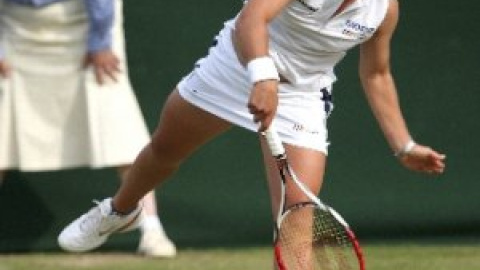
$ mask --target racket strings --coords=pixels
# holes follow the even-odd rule
[[[283,262],[288,270],[344,270],[355,269],[354,265],[359,265],[356,262],[353,249],[350,240],[344,227],[327,211],[323,210],[311,205],[300,207],[296,207],[292,209],[285,214],[280,227],[278,244],[279,246]]]
[[[345,227],[338,222],[334,216],[332,216],[330,212],[317,209],[315,209],[314,220],[313,239],[315,256],[319,269],[328,270],[345,269],[343,270],[356,269],[358,264],[351,242]]]

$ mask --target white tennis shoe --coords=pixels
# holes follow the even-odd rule
[[[123,232],[129,231],[137,228],[142,217],[141,212],[141,207],[139,207],[127,215],[120,215],[112,211],[111,198],[107,198],[100,202],[95,202],[97,205],[65,227],[58,237],[58,243],[61,248],[67,251],[74,252],[83,252],[92,250],[102,245],[112,233]]]
[[[174,244],[168,237],[162,229],[149,229],[142,233],[138,249],[139,253],[149,257],[164,258],[172,258],[176,256],[176,248]]]

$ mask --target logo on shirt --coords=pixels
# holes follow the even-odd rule
[[[376,29],[377,28],[367,26],[351,20],[350,19],[345,22],[344,30],[343,28],[342,34],[346,35],[347,36],[359,39],[363,39],[371,35]]]

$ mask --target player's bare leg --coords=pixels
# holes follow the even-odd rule
[[[305,148],[285,145],[289,162],[297,175],[313,192],[318,194],[322,185],[326,162],[326,156],[321,152]],[[305,216],[306,212],[301,212],[296,212],[300,215],[289,215],[288,221],[284,221],[282,226],[291,226],[295,228],[290,230],[284,227],[285,231],[298,232],[302,232],[302,235],[295,234],[293,238],[288,240],[291,250],[295,250],[295,254],[284,254],[284,259],[290,261],[294,260],[299,269],[313,269],[313,256],[311,247],[312,225],[305,220],[314,220]],[[280,186],[281,180],[275,159],[272,158],[270,150],[261,135],[261,140],[262,148],[271,198],[272,216],[276,219],[280,205]],[[309,200],[292,182],[287,182],[286,206],[305,201]],[[277,269],[276,262],[273,269]],[[306,213],[313,216],[313,213]],[[301,227],[306,227],[303,229],[298,229]]]
[[[154,189],[146,194],[142,200],[143,211],[143,218],[139,228],[141,233],[140,239],[138,247],[138,252],[149,257],[170,258],[176,256],[176,248],[174,244],[167,235],[159,216],[157,209],[157,203]],[[125,181],[129,170],[131,166],[121,166],[117,168],[117,172],[121,180]]]
[[[151,141],[141,152],[129,170],[114,198],[106,198],[88,211],[65,227],[59,235],[58,240],[59,245],[65,250],[73,252],[85,252],[98,247],[104,243],[112,233],[129,231],[136,228],[141,219],[142,208],[138,206],[140,201],[160,183],[173,173],[183,161],[200,146],[212,138],[228,129],[230,124],[186,102],[175,90],[169,97],[164,107],[159,124],[152,137]]]
[[[198,108],[184,100],[179,94],[176,89],[169,97],[163,109],[159,123],[153,135],[150,143],[144,148],[135,161],[128,174],[126,179],[112,200],[115,210],[126,213],[136,208],[138,203],[145,195],[178,169],[179,165],[200,146],[216,136],[224,132],[232,126],[229,123],[213,115]]]
[[[287,153],[289,162],[297,175],[307,186],[310,190],[316,194],[319,193],[322,186],[326,163],[326,156],[321,152],[311,149],[284,144],[285,149]],[[276,162],[272,156],[270,150],[263,137],[264,136],[260,136],[264,161],[266,169],[267,177],[271,199],[272,211],[274,218],[278,212],[278,203],[280,200],[280,185],[281,181]],[[305,195],[296,188],[295,184],[291,183],[286,188],[291,190],[287,197],[287,205],[290,205],[306,199]],[[293,190],[299,192],[291,192]]]
[[[154,189],[146,194],[142,200],[143,210],[145,216],[156,216],[157,214],[157,206]],[[118,174],[122,181],[124,181],[127,179],[127,175],[129,170],[131,166],[122,166],[117,168],[117,170]]]

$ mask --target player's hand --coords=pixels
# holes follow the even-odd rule
[[[253,116],[254,122],[259,124],[259,132],[265,131],[270,125],[275,115],[278,103],[278,97],[277,93],[278,85],[278,81],[274,80],[266,80],[255,83],[252,90],[248,104],[249,111]]]
[[[0,59],[0,76],[1,76],[5,78],[9,76],[10,72],[10,67],[6,61],[4,60]]]
[[[85,62],[85,66],[93,65],[94,70],[95,74],[97,83],[101,85],[105,82],[105,78],[106,76],[116,82],[116,75],[121,71],[119,66],[120,62],[117,56],[110,50],[103,50],[96,52],[88,53]]]
[[[422,172],[432,174],[440,174],[444,172],[445,168],[445,160],[446,156],[437,152],[429,147],[417,144],[411,151],[406,154],[399,157],[400,162],[406,167],[414,171]]]

